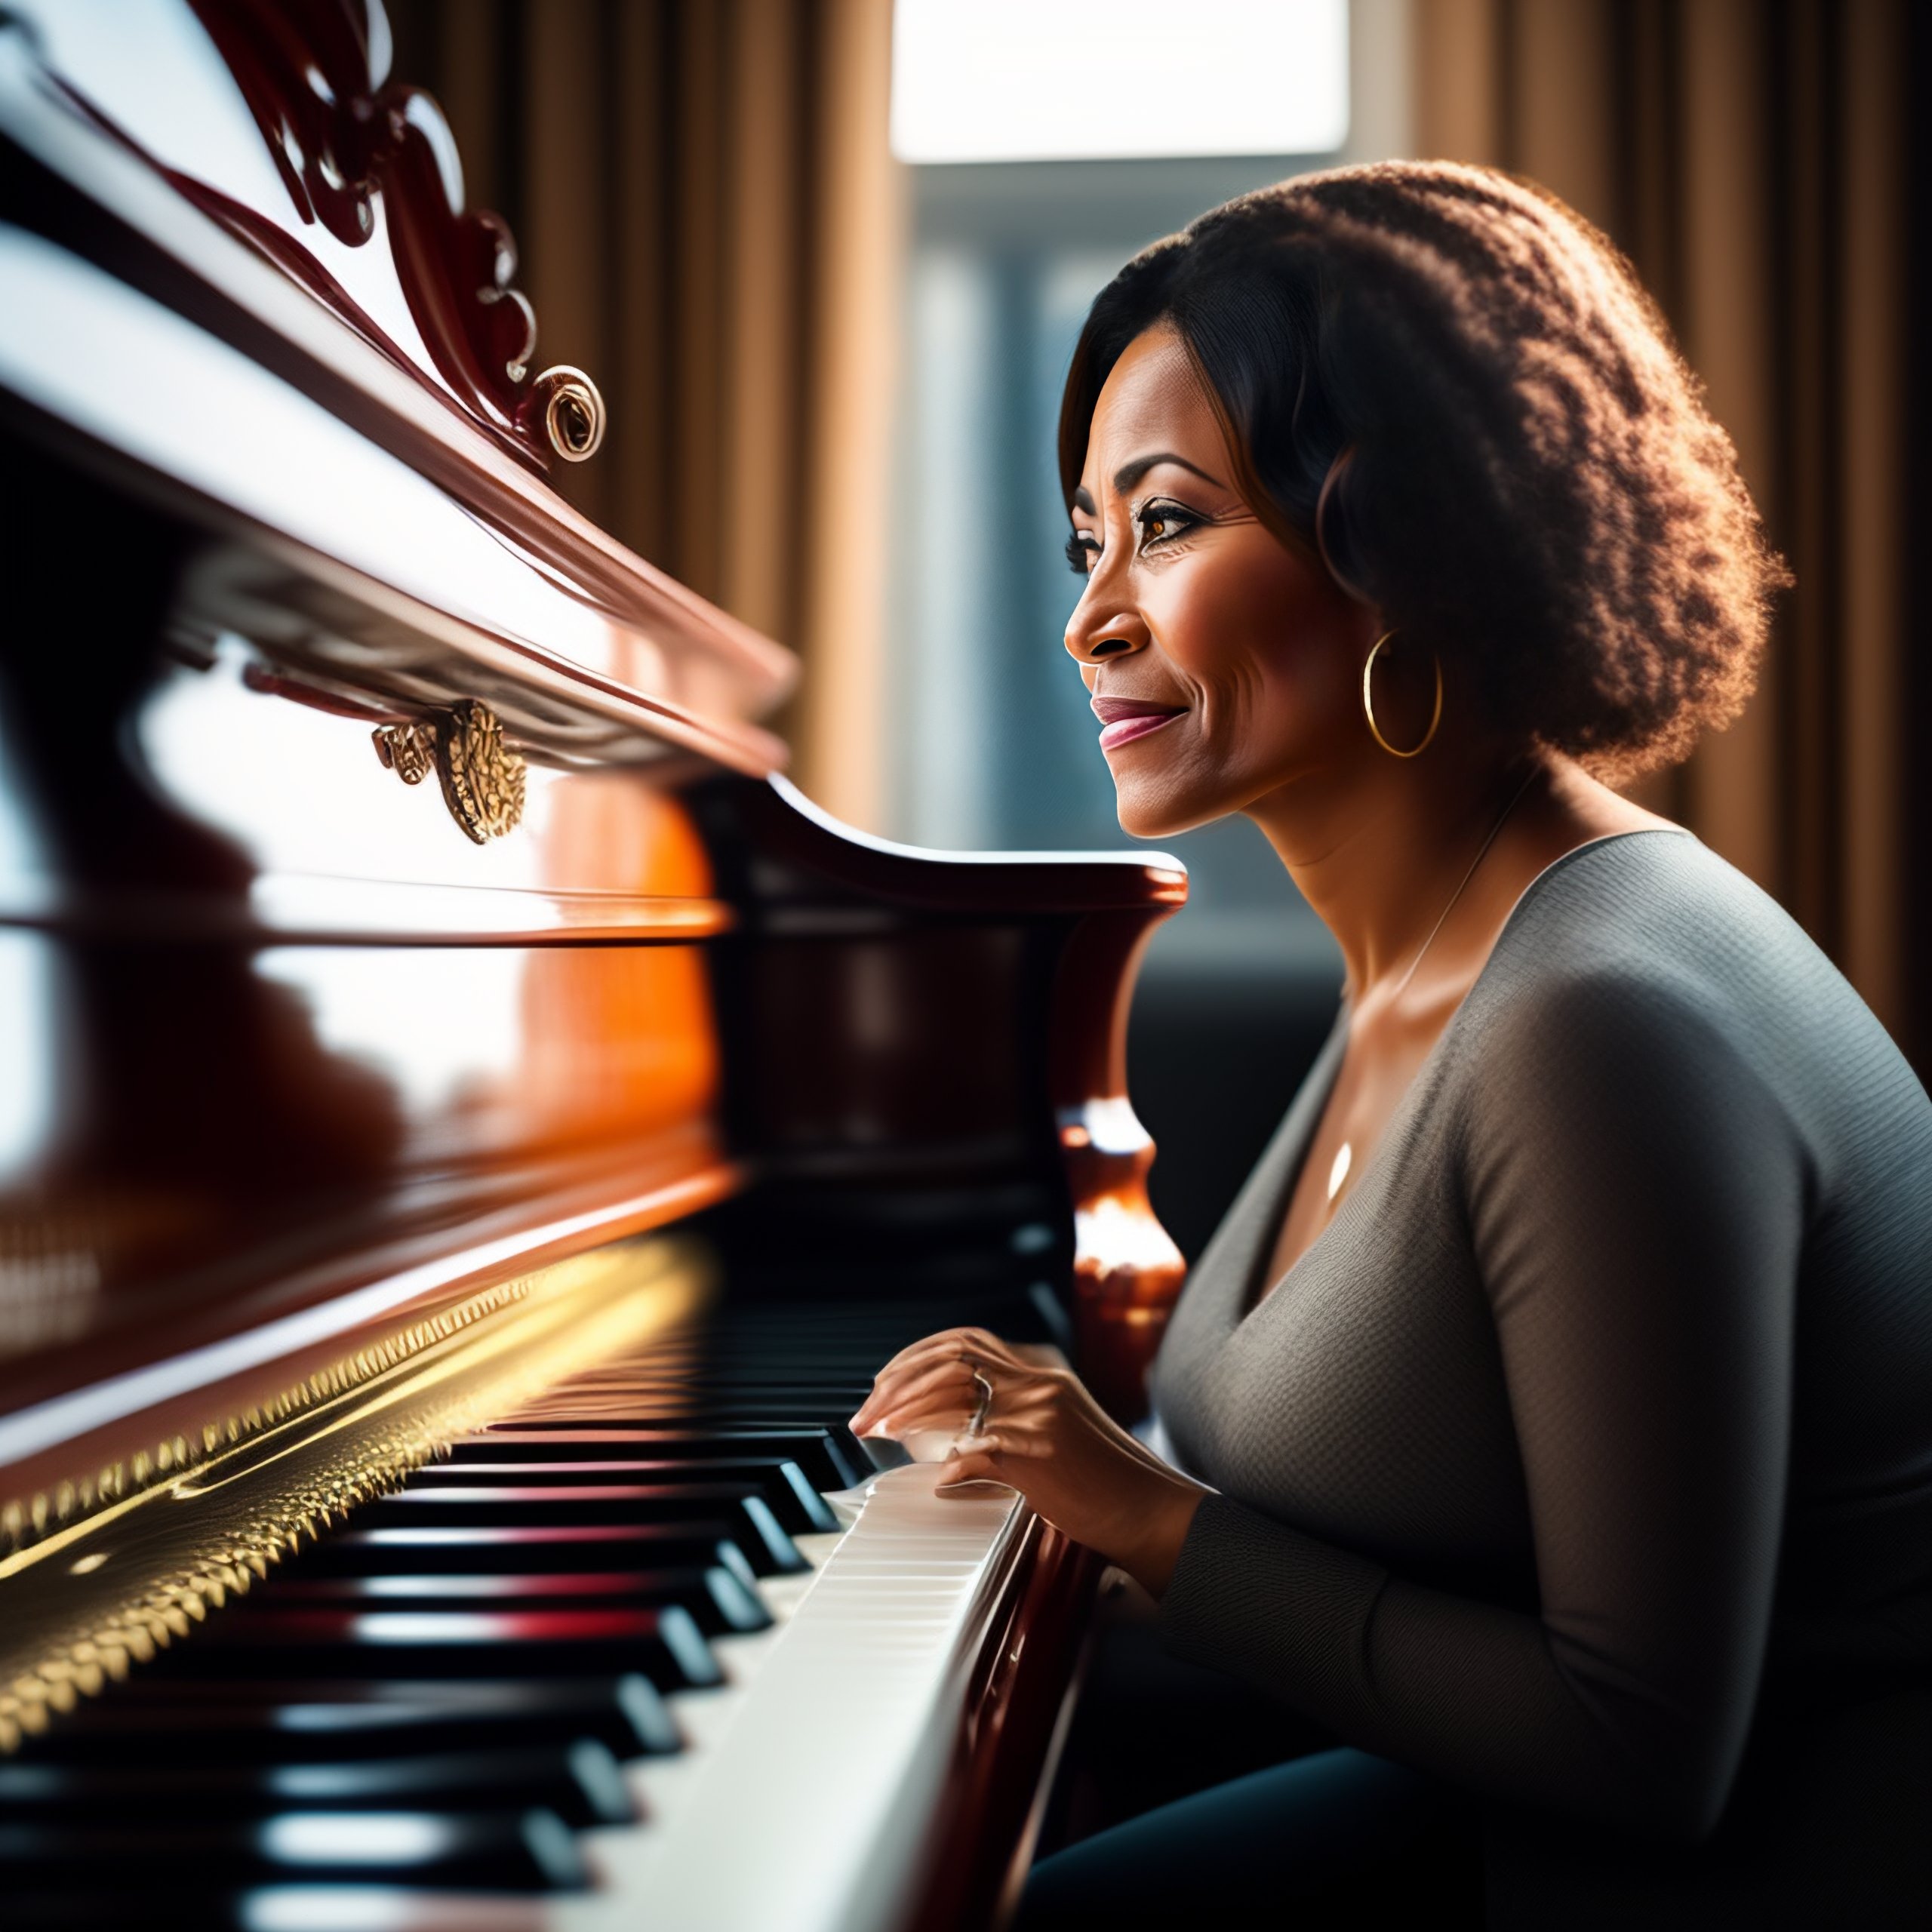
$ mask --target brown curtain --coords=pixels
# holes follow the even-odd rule
[[[1918,483],[1908,414],[1924,419],[1907,355],[1923,293],[1912,286],[1910,234],[1920,213],[1912,178],[1923,153],[1907,122],[1908,72],[1922,63],[1924,10],[1908,0],[1415,0],[1417,152],[1505,166],[1550,186],[1609,233],[1632,257],[1700,375],[1798,586],[1783,604],[1760,691],[1746,715],[1651,795],[1782,900],[1839,964],[1924,1072],[1932,1063],[1932,1014],[1925,997],[1927,820],[1912,758],[1927,721],[1924,639],[1906,593],[1911,493]]]
[[[805,680],[786,718],[802,783],[835,813],[866,826],[879,817],[881,665],[901,191],[888,149],[891,0],[389,0],[401,78],[429,88],[448,114],[463,161],[470,204],[498,209],[512,226],[540,331],[539,363],[580,365],[598,382],[611,414],[604,449],[554,479],[579,508],[651,561],[804,657]]]

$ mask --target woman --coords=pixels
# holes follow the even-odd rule
[[[1421,1879],[1435,1924],[1914,1924],[1927,1898],[1928,1604],[1932,1604],[1932,1103],[1846,982],[1773,903],[1689,835],[1607,786],[1679,758],[1746,699],[1783,568],[1658,315],[1609,245],[1552,197],[1486,170],[1401,164],[1314,176],[1229,203],[1129,264],[1094,303],[1066,385],[1060,460],[1083,591],[1065,640],[1091,692],[1126,830],[1157,837],[1239,811],[1254,818],[1342,948],[1347,987],[1332,1038],[1177,1306],[1152,1383],[1175,1465],[1109,1423],[1072,1377],[1031,1368],[990,1335],[953,1331],[909,1348],[883,1370],[854,1426],[888,1433],[956,1424],[989,1384],[982,1433],[956,1442],[943,1481],[1000,1481],[1146,1586],[1172,1649],[1247,1681],[1324,1726],[1343,1746],[1217,1789],[1078,1844],[1035,1869],[1026,1924],[1255,1922],[1254,1900],[1298,1927],[1337,1922]],[[1441,1848],[1481,1838],[1484,1877]]]

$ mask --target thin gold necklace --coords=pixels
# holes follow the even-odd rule
[[[1509,817],[1537,774],[1534,768],[1506,802],[1390,996],[1390,1002],[1398,1000],[1412,980],[1423,958]],[[1331,1209],[1347,1180],[1353,1163],[1352,1143],[1346,1140],[1337,1150],[1328,1176],[1325,1204]]]

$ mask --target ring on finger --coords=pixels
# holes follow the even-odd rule
[[[994,1386],[982,1369],[976,1364],[971,1368],[972,1377],[979,1392],[977,1402],[965,1433],[974,1439],[983,1436],[989,1421]]]

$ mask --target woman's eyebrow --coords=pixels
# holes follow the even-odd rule
[[[1161,451],[1133,459],[1115,472],[1112,480],[1115,494],[1124,494],[1133,488],[1150,469],[1161,464],[1173,464],[1189,472],[1213,487],[1219,488],[1226,487],[1217,478],[1180,456],[1170,451]]]
[[[1071,500],[1072,506],[1090,515],[1098,514],[1092,494],[1083,485],[1076,487]]]

